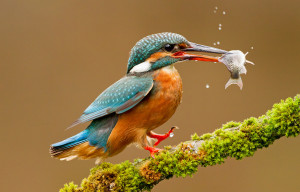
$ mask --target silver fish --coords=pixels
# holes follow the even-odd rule
[[[242,51],[238,50],[233,50],[228,52],[221,57],[219,59],[220,62],[224,63],[231,74],[229,81],[226,83],[225,88],[225,89],[231,85],[233,84],[237,84],[242,90],[243,84],[240,74],[246,74],[247,72],[246,68],[245,67],[245,63],[249,63],[253,65],[254,65],[254,63],[250,61],[247,61],[246,58],[245,58],[248,53],[244,54]]]

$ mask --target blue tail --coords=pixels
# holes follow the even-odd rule
[[[116,124],[118,119],[118,115],[114,114],[111,114],[104,117],[96,119],[92,121],[88,128],[81,132],[76,135],[62,141],[51,145],[50,149],[50,153],[52,157],[56,157],[60,158],[66,150],[71,149],[71,148],[86,142],[90,142],[89,143],[90,146],[94,146],[98,148],[102,148],[106,151],[107,150],[106,146],[108,138]],[[66,156],[70,156],[70,154],[65,154]],[[73,155],[77,155],[74,152]]]
[[[55,157],[56,156],[60,155],[64,151],[67,149],[71,148],[82,143],[86,142],[89,134],[89,130],[87,129],[79,133],[78,134],[71,137],[62,141],[51,145],[50,152],[51,156]]]

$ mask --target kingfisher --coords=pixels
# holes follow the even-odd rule
[[[83,131],[71,137],[50,146],[50,155],[61,160],[84,159],[96,158],[98,162],[109,157],[116,155],[126,148],[130,143],[136,143],[142,148],[149,151],[152,158],[160,149],[156,147],[159,143],[173,134],[174,126],[166,134],[158,134],[152,131],[167,121],[175,112],[182,99],[182,79],[173,64],[188,60],[215,62],[219,62],[218,57],[190,53],[193,52],[203,52],[219,54],[225,54],[227,51],[216,48],[198,44],[188,41],[186,38],[179,34],[168,32],[149,35],[138,41],[131,51],[127,66],[127,72],[125,76],[102,92],[86,109],[83,113],[70,127],[83,123],[91,121],[90,125]],[[148,138],[157,139],[152,147]]]

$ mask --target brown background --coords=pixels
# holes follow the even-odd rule
[[[63,162],[50,158],[48,150],[50,144],[66,138],[85,128],[86,124],[67,131],[64,129],[73,122],[98,94],[125,74],[129,51],[136,41],[149,34],[168,31],[182,34],[191,41],[212,46],[214,42],[221,41],[218,47],[228,50],[239,49],[245,52],[249,51],[248,59],[256,63],[255,67],[247,64],[248,74],[243,76],[244,88],[241,92],[235,84],[224,91],[224,86],[230,76],[224,65],[200,62],[185,62],[176,65],[183,78],[184,88],[183,102],[172,119],[156,131],[164,134],[173,124],[179,126],[181,130],[176,130],[174,137],[162,143],[166,145],[175,144],[188,139],[195,132],[201,134],[212,131],[228,121],[233,120],[239,121],[251,116],[259,116],[271,108],[272,104],[290,96],[295,96],[300,91],[299,38],[300,22],[299,1],[294,0],[263,0],[235,1],[231,0],[181,1],[145,1],[131,0],[108,3],[101,0],[93,1],[24,1],[0,0],[0,41],[1,131],[1,172],[0,179],[1,191],[37,191],[50,192],[57,191],[63,184],[72,180],[79,184],[82,178],[87,176],[90,168],[94,165],[94,161],[79,161]],[[269,148],[257,151],[254,156],[240,161],[228,159],[225,164],[206,168],[200,168],[193,178],[175,178],[160,183],[152,191],[228,191],[232,192],[269,191],[300,191],[299,173],[300,169],[299,138],[283,138],[273,144]],[[136,149],[133,145],[117,156],[108,160],[114,163],[148,156],[147,151]],[[217,14],[213,13],[214,6],[218,6]],[[221,31],[217,30],[220,22],[223,26]],[[205,88],[206,83],[210,85],[209,89]],[[226,15],[222,15],[222,10],[226,11]]]

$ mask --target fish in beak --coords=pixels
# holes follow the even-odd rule
[[[236,84],[240,87],[241,91],[243,87],[243,83],[240,75],[242,74],[246,74],[247,72],[246,68],[245,67],[245,63],[248,63],[254,65],[254,63],[250,61],[246,60],[246,58],[247,52],[245,55],[242,51],[238,50],[232,50],[225,54],[221,57],[220,56],[219,61],[225,64],[227,68],[231,75],[230,74],[230,78],[228,81],[225,86],[225,89],[231,85],[234,84]]]
[[[242,52],[238,50],[227,51],[220,49],[203,45],[201,45],[194,43],[190,43],[190,46],[185,48],[180,51],[173,54],[173,57],[178,58],[182,60],[193,60],[202,61],[215,62],[219,62],[224,63],[231,75],[229,81],[225,84],[225,89],[229,86],[233,84],[237,84],[242,90],[243,85],[242,78],[241,80],[240,74],[246,74],[246,72],[245,63],[249,63],[254,65],[254,63],[250,61],[246,60],[246,57],[247,53],[245,54]],[[191,54],[188,52],[204,52],[209,53],[222,54],[222,56],[220,57],[216,57],[199,54]]]

